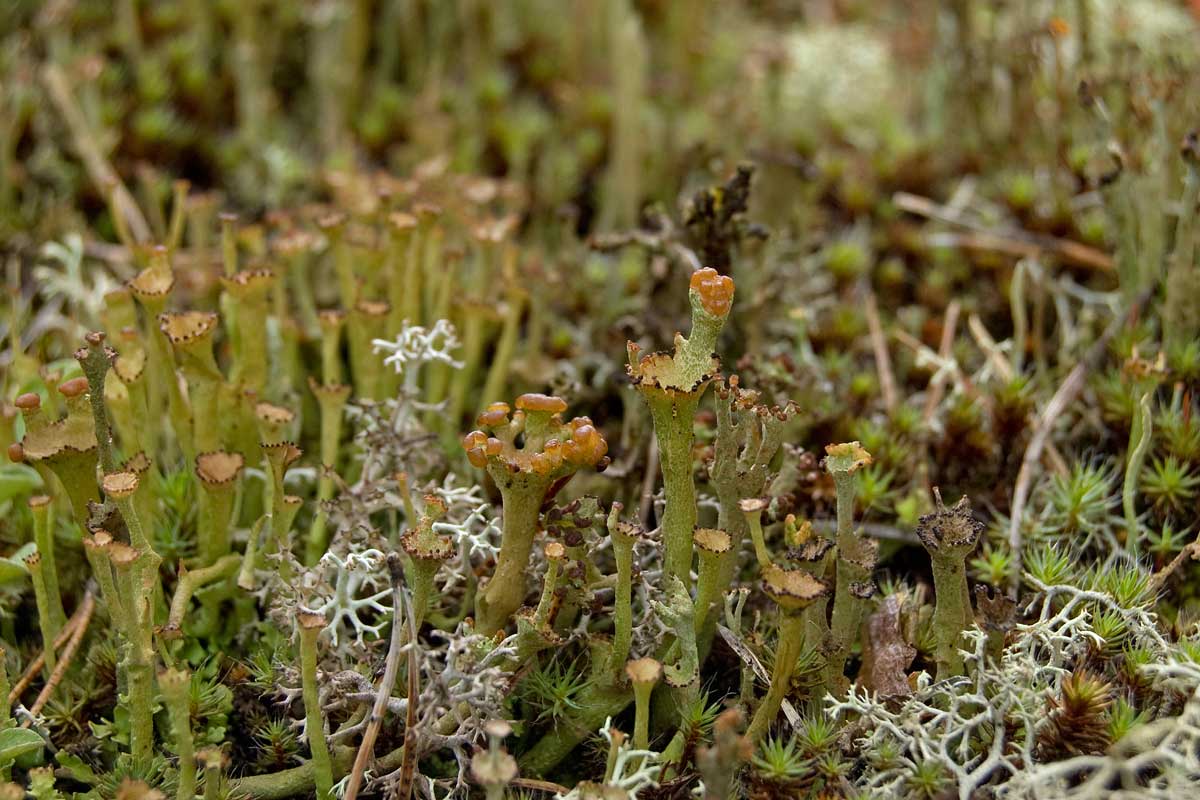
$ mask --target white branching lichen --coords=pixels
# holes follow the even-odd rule
[[[859,787],[882,796],[900,796],[917,769],[936,763],[954,782],[958,797],[969,800],[984,786],[1003,787],[1015,797],[1049,797],[1053,795],[1016,788],[1026,786],[1030,776],[1050,769],[1044,787],[1060,777],[1065,784],[1071,772],[1059,772],[1058,764],[1040,766],[1028,772],[1037,761],[1035,751],[1040,731],[1048,724],[1047,698],[1058,693],[1063,682],[1089,648],[1105,644],[1090,623],[1098,612],[1120,615],[1131,643],[1164,658],[1171,646],[1157,629],[1155,614],[1141,607],[1125,608],[1108,594],[1067,585],[1045,586],[1026,576],[1039,592],[1024,610],[1025,623],[1018,623],[999,661],[987,657],[987,635],[977,627],[965,632],[967,675],[935,683],[927,673],[919,673],[916,691],[899,705],[856,686],[841,702],[827,697],[829,713],[841,719],[858,719],[863,731],[856,742],[869,764],[858,780]],[[1079,765],[1100,769],[1108,762],[1085,759]],[[1068,795],[1073,798],[1110,796],[1102,794]],[[1200,699],[1194,699],[1196,713],[1200,715]]]

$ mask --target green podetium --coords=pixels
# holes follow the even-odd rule
[[[867,601],[875,591],[872,577],[878,550],[878,543],[861,535],[854,527],[854,510],[857,487],[855,473],[872,462],[872,457],[858,441],[826,446],[825,468],[834,478],[837,500],[837,529],[836,586],[827,651],[825,690],[839,696],[845,689],[844,667],[864,616]]]
[[[37,394],[29,393],[18,396],[13,403],[24,416],[25,434],[18,448],[10,449],[10,454],[35,467],[47,485],[53,485],[49,478],[51,472],[59,479],[69,499],[77,524],[82,526],[88,518],[88,503],[100,501],[95,478],[98,460],[98,444],[87,394],[88,382],[82,377],[64,382],[56,389],[66,400],[67,416],[50,422]]]
[[[221,444],[218,422],[220,418],[217,403],[223,377],[217,365],[213,352],[213,342],[218,320],[217,313],[202,311],[188,311],[176,313],[161,313],[158,318],[160,330],[172,347],[178,366],[188,386],[187,401],[191,417],[193,446],[199,454],[219,449]]]
[[[692,325],[690,338],[676,334],[674,351],[641,355],[641,349],[636,343],[628,342],[628,375],[650,408],[660,455],[666,501],[662,524],[664,547],[664,573],[688,582],[692,563],[693,547],[692,536],[698,519],[692,465],[693,421],[699,401],[719,370],[720,362],[715,353],[716,343],[732,305],[734,286],[732,279],[706,267],[691,274],[689,295],[692,311]]]
[[[424,497],[425,509],[418,522],[407,530],[400,538],[401,547],[409,557],[408,581],[412,589],[412,606],[416,627],[420,627],[427,613],[433,593],[434,579],[442,564],[454,556],[455,550],[453,540],[435,531],[434,524],[443,517],[447,510],[445,502],[437,495],[429,494]]]
[[[964,665],[959,649],[962,632],[972,624],[973,616],[966,575],[966,560],[976,547],[984,525],[973,517],[968,498],[963,496],[950,508],[944,507],[939,490],[935,487],[933,491],[936,503],[935,511],[921,517],[917,529],[917,534],[931,557],[935,592],[935,607],[932,624],[936,637],[937,680],[942,680],[962,673]]]
[[[472,466],[486,469],[500,489],[504,509],[502,540],[495,571],[477,599],[476,626],[480,633],[490,635],[503,628],[521,605],[526,593],[525,572],[539,523],[540,509],[548,493],[564,483],[582,466],[593,466],[602,469],[608,464],[606,440],[587,417],[578,417],[564,424],[560,416],[568,407],[564,399],[540,394],[524,394],[517,398],[515,413],[504,403],[494,403],[477,418],[477,424],[491,431],[476,430],[466,435],[462,443]]]
[[[330,800],[333,796],[333,770],[331,757],[325,734],[325,724],[320,704],[318,680],[318,637],[327,625],[324,615],[303,611],[297,617],[300,639],[299,645],[301,665],[302,695],[305,712],[305,730],[312,756],[311,760],[315,786],[315,797],[319,800]]]
[[[753,743],[766,733],[775,718],[790,687],[791,678],[803,646],[806,625],[803,611],[828,592],[827,586],[802,569],[785,569],[771,564],[763,572],[762,589],[777,604],[779,613],[778,636],[770,685],[767,695],[758,707],[745,736]]]

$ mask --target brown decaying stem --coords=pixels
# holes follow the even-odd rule
[[[1023,512],[1028,501],[1034,470],[1056,421],[1083,388],[1086,377],[1093,364],[1099,362],[1106,352],[1110,341],[1125,324],[1136,318],[1142,307],[1152,295],[1156,287],[1151,285],[1131,302],[1125,313],[1114,318],[1067,375],[1045,408],[1026,448],[1014,489],[1009,528],[1009,544],[1013,567],[1010,577],[1010,588],[1015,591],[1020,580],[1022,538],[1021,527]]]
[[[36,716],[47,703],[71,663],[74,655],[87,630],[95,605],[94,593],[90,587],[85,594],[77,613],[78,621],[73,626],[71,636],[54,670],[33,704],[29,709],[31,716]],[[32,720],[28,718],[21,727],[28,727]]]
[[[865,291],[865,304],[864,309],[880,383],[882,397],[885,409],[889,412],[894,411],[897,405],[897,391],[889,354],[879,315],[875,294],[868,286]]]
[[[643,527],[647,526],[653,505],[654,490],[659,470],[659,455],[657,437],[652,435],[649,439],[647,454],[647,461],[641,491],[639,505],[639,520]]]
[[[1153,595],[1160,591],[1165,581],[1183,565],[1187,560],[1200,559],[1200,535],[1195,539],[1186,545],[1174,559],[1166,566],[1151,576],[1148,583],[1148,592]]]
[[[355,800],[361,787],[367,766],[374,754],[374,746],[383,723],[398,671],[404,631],[402,624],[403,598],[401,586],[403,571],[399,556],[393,553],[388,558],[392,589],[393,613],[393,622],[388,653],[386,657],[384,673],[377,688],[376,698],[351,771],[343,800]],[[410,696],[409,706],[415,705]]]
[[[944,317],[938,354],[941,359],[948,359],[951,355],[961,305],[958,300],[954,300],[948,305]],[[927,422],[932,418],[933,414],[944,395],[946,378],[945,373],[938,371],[931,383],[923,412],[923,418]]]
[[[968,327],[977,344],[992,363],[997,373],[1004,380],[1011,381],[1017,376],[1011,363],[999,349],[994,340],[977,314],[972,313],[968,319]],[[1052,442],[1047,442],[1045,450],[1046,465],[1059,475],[1067,476],[1069,469],[1066,460]],[[1029,417],[1030,424],[1037,426],[1037,415],[1032,412]]]
[[[419,682],[418,643],[415,619],[410,603],[406,603],[406,614],[409,630],[409,639],[407,693],[409,701],[407,706],[403,748],[403,759],[397,796],[399,800],[408,800],[411,795],[415,777],[416,760],[415,741],[415,729],[417,718],[417,707],[419,703]]]
[[[1073,265],[1110,273],[1116,271],[1113,261],[1109,254],[1074,241],[1014,228],[990,229],[964,216],[961,210],[938,204],[928,198],[905,192],[898,192],[893,195],[893,201],[898,209],[919,216],[966,228],[974,233],[960,236],[958,242],[964,247],[1002,252],[1025,257],[1035,256],[1048,252]]]
[[[528,778],[515,778],[508,784],[514,788],[531,790],[564,795],[571,791],[568,787],[548,781]]]

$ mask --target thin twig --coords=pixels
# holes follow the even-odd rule
[[[984,325],[978,314],[972,313],[968,319],[968,328],[977,344],[992,363],[997,374],[1005,381],[1012,381],[1016,376],[1014,367],[998,346]],[[1069,474],[1069,468],[1065,460],[1053,442],[1047,442],[1045,450],[1045,459],[1047,466],[1059,475]],[[1037,415],[1031,411],[1028,418],[1031,425],[1037,425]]]
[[[639,519],[643,528],[647,527],[653,504],[654,489],[659,469],[659,453],[657,443],[657,437],[652,435],[649,439],[649,444],[647,450],[647,461],[643,478],[639,506]]]
[[[1159,592],[1167,579],[1182,567],[1187,560],[1200,560],[1200,535],[1195,539],[1187,544],[1175,558],[1165,567],[1152,575],[1148,583],[1148,593],[1153,595]]]
[[[1135,298],[1124,314],[1114,318],[1067,375],[1044,409],[1024,453],[1014,490],[1010,519],[1009,538],[1010,556],[1015,564],[1010,576],[1010,588],[1015,591],[1021,578],[1022,518],[1029,496],[1034,471],[1056,421],[1083,388],[1088,372],[1104,355],[1111,340],[1128,322],[1136,317],[1156,288],[1151,286]]]
[[[416,738],[417,708],[419,704],[419,668],[418,649],[419,645],[415,620],[409,600],[405,597],[406,617],[408,621],[409,635],[407,694],[409,701],[406,717],[403,747],[403,758],[397,795],[398,800],[409,800],[415,779],[415,773],[417,760],[416,747]]]
[[[908,213],[969,229],[972,233],[959,236],[956,241],[963,247],[1001,252],[1023,257],[1035,257],[1047,252],[1073,265],[1112,273],[1116,269],[1111,257],[1106,253],[1078,242],[1016,228],[991,228],[970,219],[959,210],[939,204],[928,198],[906,192],[896,192],[892,198],[897,208]]]
[[[515,788],[559,794],[565,795],[571,791],[568,787],[548,781],[526,778],[515,778],[509,784]]]
[[[884,407],[889,413],[894,411],[897,405],[897,391],[889,353],[880,318],[875,294],[868,286],[865,290],[865,313],[878,374]]]
[[[951,356],[961,305],[958,300],[953,300],[947,307],[944,318],[938,354],[941,361],[946,361]],[[944,371],[938,369],[931,382],[922,418],[927,422],[931,419],[944,394],[946,376]]]
[[[47,703],[69,667],[74,655],[88,628],[95,605],[95,597],[90,585],[84,595],[80,608],[77,612],[80,616],[79,620],[74,626],[72,634],[56,666],[42,690],[29,710],[31,717],[36,716]],[[21,727],[28,727],[32,719],[27,719]]]
[[[388,702],[398,673],[400,656],[404,638],[403,615],[403,595],[402,591],[403,571],[402,563],[398,554],[393,553],[388,555],[388,564],[392,586],[393,622],[388,653],[385,662],[385,668],[362,740],[355,759],[344,796],[345,800],[355,800],[361,787],[367,766],[374,754],[374,746],[388,709]],[[409,706],[413,705],[410,697]]]

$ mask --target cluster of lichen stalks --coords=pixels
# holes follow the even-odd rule
[[[227,376],[212,350],[218,313],[166,311],[175,279],[169,247],[154,248],[138,277],[106,299],[114,349],[98,331],[76,354],[84,374],[57,387],[66,416],[53,420],[36,394],[18,397],[26,435],[8,454],[37,467],[48,487],[59,487],[84,535],[84,550],[120,640],[123,699],[130,721],[129,750],[135,768],[145,768],[155,751],[155,692],[168,705],[179,763],[179,797],[192,797],[197,781],[184,671],[165,668],[182,636],[210,636],[221,624],[220,604],[256,587],[256,569],[294,546],[292,527],[303,500],[284,491],[285,474],[302,453],[287,437],[295,414],[263,399],[281,390],[268,379],[266,327],[279,277],[269,269],[239,270],[228,221],[223,307],[233,352]],[[703,268],[690,276],[691,336],[677,335],[673,351],[644,355],[630,342],[628,377],[651,409],[661,462],[666,505],[660,521],[662,588],[654,606],[669,631],[653,653],[632,659],[634,548],[656,538],[622,517],[616,502],[607,517],[617,574],[601,576],[594,565],[581,565],[585,579],[613,587],[612,635],[591,637],[590,679],[575,711],[521,757],[526,774],[544,775],[608,718],[635,704],[635,747],[648,747],[650,731],[680,727],[662,755],[665,764],[681,758],[688,737],[676,710],[695,698],[717,624],[717,609],[741,573],[740,555],[752,542],[763,591],[780,609],[770,688],[756,706],[746,737],[753,742],[770,728],[791,686],[797,661],[805,647],[823,654],[822,692],[845,692],[845,668],[871,595],[876,545],[854,527],[855,472],[871,460],[857,442],[829,446],[825,463],[837,486],[838,538],[830,543],[789,518],[787,559],[772,558],[763,533],[764,489],[792,408],[767,408],[734,380],[721,382],[715,349],[734,296],[732,279]],[[545,505],[580,467],[607,465],[606,440],[586,416],[562,422],[567,403],[558,397],[525,393],[514,405],[488,405],[462,443],[470,464],[487,470],[503,498],[503,533],[494,570],[476,597],[475,631],[498,636],[515,624],[518,656],[513,671],[562,640],[566,604],[560,580],[579,566],[586,551],[570,538],[545,544],[547,571],[536,608],[521,608],[527,596],[526,573]],[[152,536],[156,511],[149,488],[155,467],[146,452],[170,452],[160,430],[144,421],[166,414],[181,455],[192,463],[201,492],[197,548],[167,604]],[[939,619],[939,674],[961,670],[954,645],[969,619],[963,563],[979,532],[962,503],[949,512],[941,508],[922,525],[922,539],[933,555]],[[312,760],[297,772],[242,780],[241,790],[264,796],[309,785],[328,798],[334,778],[347,768],[346,752],[331,753],[324,739],[316,650],[325,619],[305,612],[297,617],[302,682]],[[430,496],[424,513],[399,539],[419,620],[428,604],[437,570],[454,550],[431,526],[446,508]],[[707,387],[718,382],[717,437],[709,470],[721,504],[717,528],[697,528],[692,421]],[[336,353],[340,314],[321,313],[324,381],[309,380],[321,408],[322,461],[332,470],[346,397]],[[44,498],[34,498],[39,553],[29,561],[49,663],[65,619]],[[350,359],[362,397],[385,392],[383,377],[356,359],[353,336]],[[257,501],[259,514],[241,553],[232,538],[239,506]],[[263,464],[267,479],[260,499],[237,489],[246,464]],[[317,513],[304,548],[311,562],[325,550],[324,520]],[[342,287],[361,309],[360,283],[351,272]],[[208,752],[209,780],[218,781],[221,760]],[[278,570],[291,570],[289,559],[275,559]]]
[[[185,295],[209,287],[209,214],[188,217],[187,184],[178,183],[168,237],[162,245],[140,245],[122,224],[117,234],[139,270],[134,278],[104,297],[102,326],[75,355],[83,375],[60,383],[60,372],[43,369],[12,377],[18,385],[36,380],[47,390],[19,395],[4,418],[8,459],[35,467],[48,494],[30,498],[38,547],[26,564],[34,583],[49,682],[68,630],[63,597],[82,599],[82,591],[60,590],[53,529],[63,514],[82,535],[83,550],[118,638],[120,706],[128,712],[130,773],[148,776],[155,753],[155,699],[160,696],[170,710],[181,797],[191,797],[197,782],[187,697],[191,675],[175,668],[186,641],[224,641],[238,633],[226,604],[253,608],[265,569],[275,569],[286,586],[298,561],[315,564],[330,542],[326,502],[355,474],[343,441],[343,418],[351,395],[367,405],[420,388],[421,396],[403,396],[408,405],[424,400],[449,412],[427,415],[431,425],[460,416],[478,376],[493,393],[504,389],[523,297],[517,283],[515,249],[506,242],[513,217],[501,215],[511,199],[495,181],[443,186],[454,230],[442,225],[443,209],[429,202],[411,202],[411,214],[380,186],[366,189],[372,198],[391,197],[392,211],[375,206],[358,214],[323,213],[315,220],[276,214],[271,259],[243,269],[246,252],[258,260],[268,255],[261,226],[239,227],[233,215],[220,215],[219,311],[172,309]],[[439,365],[408,365],[405,386],[371,349],[374,338],[446,319],[463,320],[457,375]],[[192,474],[198,508],[195,535],[176,564],[173,594],[167,595],[154,546],[165,524],[157,488],[178,461]],[[318,636],[327,622],[302,613],[298,619],[301,670],[312,758],[300,776],[327,798],[335,770],[345,770],[326,748],[316,683]],[[428,606],[435,569],[453,553],[431,527],[445,509],[434,495],[393,541],[405,554],[415,609]],[[286,489],[287,473],[303,454],[298,444],[307,390],[315,404],[321,470],[307,531],[294,530],[304,500]],[[341,307],[316,310],[318,293],[307,269],[322,258],[333,271]],[[286,772],[237,786],[242,793],[267,796],[297,777]],[[586,448],[586,459],[604,442],[599,434],[576,424],[567,448]],[[493,325],[503,340],[490,365],[483,364],[484,345]],[[483,300],[498,285],[510,301],[497,315]],[[319,356],[316,374],[304,369],[302,351],[311,341]],[[350,376],[343,374],[342,345],[348,348]],[[262,484],[249,479],[250,468],[262,467]],[[220,760],[210,782],[216,792]]]
[[[694,483],[693,418],[707,386],[718,379],[717,339],[733,302],[733,281],[708,268],[691,275],[692,336],[677,335],[674,351],[643,355],[630,341],[628,375],[649,406],[660,451],[665,503],[657,538],[621,518],[622,506],[614,502],[607,522],[618,573],[600,576],[590,564],[579,564],[583,549],[553,539],[545,546],[547,569],[538,608],[518,610],[527,593],[523,576],[539,526],[539,509],[580,463],[595,464],[607,449],[587,418],[577,418],[564,426],[559,415],[568,406],[559,398],[524,394],[511,420],[507,404],[497,402],[477,418],[480,427],[462,440],[472,465],[487,469],[503,495],[504,533],[497,568],[479,599],[476,628],[484,634],[496,634],[515,614],[523,659],[562,640],[554,625],[566,592],[557,582],[571,560],[597,585],[615,585],[612,636],[592,636],[590,675],[575,709],[519,759],[523,769],[544,775],[603,722],[635,703],[634,748],[646,749],[652,723],[659,731],[679,726],[661,758],[668,765],[681,757],[688,735],[688,725],[676,715],[697,696],[703,663],[710,649],[720,605],[741,572],[740,555],[752,544],[763,591],[779,609],[769,692],[757,704],[743,741],[755,742],[769,730],[792,687],[793,675],[805,648],[823,657],[821,680],[809,699],[844,693],[849,681],[844,672],[872,595],[877,543],[854,528],[855,473],[872,459],[857,442],[827,446],[825,464],[837,488],[837,538],[830,542],[789,516],[785,528],[790,547],[786,559],[774,559],[767,546],[762,525],[768,469],[781,444],[783,424],[796,409],[767,408],[733,379],[718,391],[718,432],[710,472],[720,499],[719,528],[697,528],[698,510]],[[972,624],[964,564],[982,531],[963,499],[952,509],[942,507],[938,496],[938,509],[921,520],[920,537],[932,556],[937,591],[938,677],[957,675],[963,666],[957,647],[960,634]],[[657,539],[662,545],[662,601],[655,606],[670,631],[653,654],[631,660],[631,568],[635,543]],[[725,786],[740,762],[718,759],[716,749],[709,751],[707,778]],[[664,677],[663,691],[679,702],[653,706],[660,717],[651,721],[652,696]],[[744,747],[726,747],[721,753],[748,752]],[[513,444],[523,432],[523,447]]]

